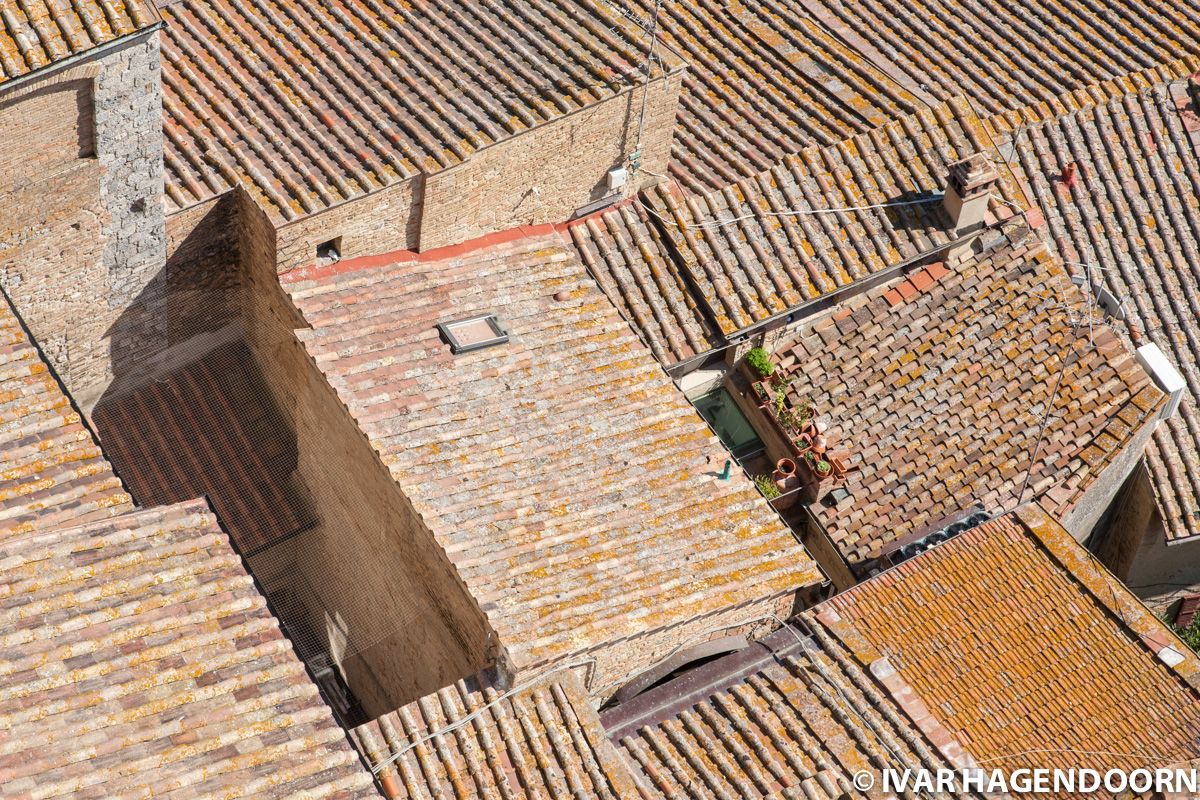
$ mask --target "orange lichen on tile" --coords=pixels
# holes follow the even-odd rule
[[[1125,348],[1099,322],[1078,324],[1087,312],[1085,300],[1063,265],[1051,258],[1033,232],[1017,217],[1003,227],[983,233],[983,254],[947,270],[942,264],[925,268],[940,277],[922,292],[907,278],[895,286],[881,285],[844,303],[854,312],[836,321],[828,314],[777,347],[776,358],[785,375],[794,378],[789,389],[792,403],[810,402],[830,427],[829,434],[859,468],[844,479],[851,498],[834,509],[818,504],[810,508],[852,566],[880,555],[906,534],[978,504],[991,511],[1036,498],[1056,486],[1055,509],[1065,512],[1155,419],[1164,398]]]
[[[675,182],[663,182],[643,192],[634,206],[611,210],[570,228],[581,257],[609,297],[666,365],[721,346],[726,338],[948,245],[951,239],[941,200],[951,162],[979,152],[991,153],[995,148],[980,119],[964,100],[957,98],[823,148],[806,147],[757,173],[705,194],[688,197]],[[1001,175],[1000,194],[1011,203],[1021,199],[1014,179],[998,158]],[[914,285],[899,290],[911,297]]]
[[[1029,506],[981,525],[822,604],[804,616],[846,644],[861,664],[870,665],[887,652],[889,662],[931,716],[958,738],[977,761],[1001,768],[1134,769],[1200,758],[1200,659],[1051,518],[1035,506]]]
[[[1195,299],[1200,296],[1200,230],[1195,187],[1200,184],[1200,135],[1189,129],[1189,119],[1180,112],[1193,109],[1184,71],[1187,64],[1178,63],[1148,72],[1132,94],[1122,87],[1107,87],[1074,99],[1067,114],[1053,115],[1042,109],[1024,110],[1014,166],[1042,211],[1048,239],[1076,275],[1104,288],[1121,304],[1122,318],[1115,324],[1128,346],[1155,343],[1192,386],[1183,395],[1175,416],[1160,423],[1147,449],[1147,467],[1169,542],[1200,537],[1200,452],[1195,433],[1200,422],[1195,380],[1200,371],[1200,357],[1192,343],[1200,333]],[[1077,164],[1080,178],[1072,189],[1064,189],[1060,176],[1069,164]]]
[[[44,0],[0,0],[0,88],[7,82],[149,27],[157,21],[157,14],[152,3],[135,0],[116,2],[112,0],[63,0],[59,2]]]
[[[132,502],[88,430],[28,336],[7,299],[0,296],[0,390],[5,398],[0,404],[0,539],[28,530],[35,521],[41,527],[78,523],[110,516],[132,509]]]

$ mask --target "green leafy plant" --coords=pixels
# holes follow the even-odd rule
[[[745,357],[747,365],[758,374],[763,377],[770,377],[775,370],[775,365],[771,362],[769,353],[763,347],[756,347],[749,350]]]
[[[764,474],[760,474],[753,477],[755,484],[761,493],[769,500],[778,497],[781,493],[776,483],[769,475]]]
[[[1175,631],[1186,644],[1195,651],[1200,652],[1200,615],[1196,615],[1186,628],[1181,628],[1171,625]]]

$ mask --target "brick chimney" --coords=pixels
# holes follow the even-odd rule
[[[949,232],[954,239],[961,239],[983,230],[990,196],[996,191],[999,175],[989,158],[982,153],[977,153],[950,165],[946,191],[943,200],[943,206],[950,221]],[[969,250],[970,240],[959,243],[950,249],[947,255],[947,260],[955,260]]]

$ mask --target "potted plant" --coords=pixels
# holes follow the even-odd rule
[[[798,467],[795,461],[789,458],[782,458],[777,463],[776,469],[772,476],[780,497],[771,504],[778,510],[784,510],[790,507],[796,502],[797,496],[795,490],[800,488],[800,480],[798,476]]]
[[[761,378],[769,378],[775,371],[775,365],[771,362],[769,353],[763,347],[755,347],[748,351],[745,357],[745,363],[750,370]]]

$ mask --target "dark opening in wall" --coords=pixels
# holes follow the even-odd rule
[[[342,241],[342,237],[336,238],[319,244],[316,251],[317,263],[322,266],[330,264],[337,263],[341,258],[340,254]]]

